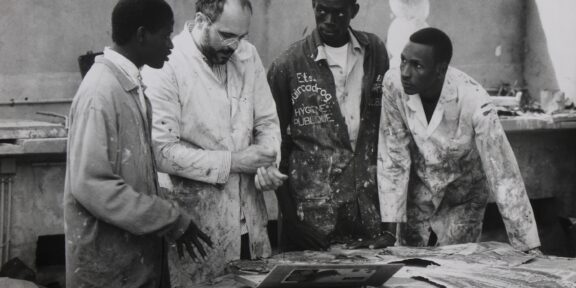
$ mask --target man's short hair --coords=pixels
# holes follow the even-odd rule
[[[429,27],[417,31],[410,36],[410,41],[414,43],[432,46],[434,50],[434,57],[438,64],[444,62],[449,64],[452,58],[453,50],[452,42],[447,34],[440,30],[436,28]]]
[[[129,42],[135,34],[139,27],[143,27],[150,32],[156,32],[167,25],[173,23],[174,17],[171,7],[163,0],[120,0],[116,5],[112,13],[112,40],[118,45],[123,45]]]
[[[196,5],[196,12],[200,12],[208,17],[212,22],[216,22],[219,18],[223,12],[224,6],[228,0],[197,0]],[[250,0],[238,0],[242,8],[247,9],[252,13],[253,12],[252,7]]]
[[[357,0],[349,0],[347,1],[351,3],[348,4],[356,4],[357,2]],[[313,5],[316,4],[317,0],[312,0]]]

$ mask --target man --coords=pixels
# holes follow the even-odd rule
[[[497,204],[506,226],[510,243],[518,249],[525,251],[539,247],[540,243],[533,213],[515,157],[488,94],[479,84],[467,75],[449,66],[452,55],[452,45],[448,35],[435,28],[425,28],[412,34],[402,53],[400,69],[392,70],[387,73],[383,83],[383,98],[378,161],[378,175],[382,221],[391,226],[397,222],[402,222],[399,233],[400,244],[414,246],[430,246],[477,242],[481,233],[484,214],[490,192]]]
[[[205,258],[204,244],[212,245],[210,239],[198,229],[188,216],[169,202],[158,197],[158,186],[150,136],[151,108],[139,84],[139,68],[145,65],[160,68],[170,53],[173,16],[171,8],[163,0],[122,0],[115,6],[112,16],[112,37],[115,45],[105,49],[103,57],[98,57],[80,86],[71,107],[67,167],[64,197],[64,207],[66,242],[67,287],[147,287],[152,288],[169,287],[166,253],[167,249],[163,236],[174,239],[179,250],[186,248],[193,259],[197,259],[197,251]]]
[[[355,0],[312,0],[317,27],[310,35],[294,44],[273,63],[268,72],[268,80],[277,105],[282,135],[282,154],[281,171],[289,176],[289,180],[276,192],[284,221],[282,229],[287,242],[286,249],[326,249],[330,243],[327,239],[337,242],[352,243],[358,240],[380,239],[381,235],[376,176],[376,157],[381,96],[381,82],[388,67],[387,53],[383,42],[375,35],[350,29],[350,21],[358,14],[359,6]]]
[[[262,189],[273,189],[275,181],[281,184],[284,177],[275,166],[276,160],[279,156],[280,134],[275,105],[265,78],[265,72],[255,47],[243,39],[248,32],[252,10],[249,0],[201,0],[196,3],[195,21],[186,23],[182,32],[174,38],[175,47],[169,61],[161,70],[146,69],[143,76],[154,108],[153,138],[156,156],[161,171],[169,174],[173,186],[172,197],[188,210],[215,242],[215,247],[206,264],[198,265],[187,260],[181,261],[175,257],[170,258],[178,272],[174,276],[176,284],[191,288],[192,283],[218,276],[224,272],[225,264],[231,260],[267,257],[272,253],[266,227],[268,219],[262,192],[255,189],[255,174]]]

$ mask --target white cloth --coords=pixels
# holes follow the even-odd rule
[[[232,152],[245,149],[251,145],[262,145],[274,150],[279,156],[281,138],[275,103],[266,79],[265,71],[255,47],[243,39],[238,48],[226,64],[226,85],[221,81],[196,45],[187,27],[173,39],[175,48],[162,69],[143,68],[142,73],[153,108],[153,126],[152,137],[159,170],[170,174],[174,190],[170,196],[186,208],[200,228],[208,234],[214,242],[214,247],[205,262],[198,264],[187,258],[179,259],[171,248],[170,258],[174,286],[195,287],[193,283],[223,274],[227,262],[238,259],[240,255],[240,239],[243,227],[240,222],[243,211],[250,240],[251,255],[255,258],[267,257],[272,253],[266,230],[267,218],[263,195],[254,188],[254,174],[230,172]]]
[[[355,149],[360,123],[360,110],[361,102],[362,84],[364,73],[364,50],[352,33],[350,31],[350,42],[344,46],[337,48],[326,46],[318,46],[318,54],[315,60],[318,61],[323,59],[327,61],[335,81],[336,93],[341,112],[346,122],[352,149]]]
[[[334,66],[341,68],[342,71],[347,71],[348,73],[347,67],[347,63],[349,51],[349,43],[348,43],[340,47],[333,47],[328,45],[324,45],[325,53],[326,51],[327,61],[331,68]],[[346,79],[342,77],[344,73],[341,73],[334,76]]]
[[[448,68],[440,97],[431,120],[428,124],[419,94],[407,95],[403,90],[399,69],[388,70],[383,82],[383,95],[378,154],[378,182],[382,222],[406,222],[406,234],[398,240],[404,245],[427,246],[431,228],[437,235],[439,245],[446,245],[478,241],[481,234],[484,211],[490,192],[498,206],[507,230],[510,242],[516,248],[523,251],[540,245],[533,213],[515,157],[489,97],[480,84],[464,73],[454,68]]]
[[[104,57],[109,60],[113,63],[132,80],[139,85],[138,88],[139,99],[140,109],[141,107],[145,120],[146,118],[147,109],[146,106],[146,102],[144,92],[144,86],[142,82],[142,78],[140,73],[140,69],[131,61],[121,54],[115,51],[109,47],[105,47],[104,52]]]

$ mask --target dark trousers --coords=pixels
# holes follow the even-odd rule
[[[251,259],[250,246],[249,236],[248,233],[241,235],[241,252],[240,259],[243,260],[249,260]]]

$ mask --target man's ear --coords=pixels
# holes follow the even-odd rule
[[[207,22],[206,16],[200,12],[197,12],[195,15],[194,22],[195,26],[199,27],[202,24],[206,22]]]
[[[137,43],[140,44],[144,43],[146,40],[146,29],[142,26],[141,26],[137,28],[135,36],[136,38]]]
[[[352,17],[350,18],[353,18],[358,14],[359,10],[359,4],[355,3],[352,8]]]
[[[438,78],[443,78],[445,75],[447,71],[448,67],[448,63],[447,62],[443,62],[438,64],[436,69],[437,69]]]

